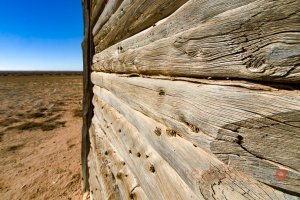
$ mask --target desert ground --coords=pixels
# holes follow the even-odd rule
[[[79,75],[29,75],[25,76],[0,76],[0,200],[29,199],[82,199],[80,176],[80,156],[81,128],[82,124],[81,119],[82,112],[81,108],[82,94],[82,77]]]

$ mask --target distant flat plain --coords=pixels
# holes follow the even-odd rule
[[[81,72],[0,72],[0,181],[0,193],[1,199],[82,199],[80,180],[80,153],[82,102],[82,79]]]

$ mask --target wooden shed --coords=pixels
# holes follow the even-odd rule
[[[168,200],[213,199],[217,200],[256,199],[266,200],[277,199],[299,199],[300,191],[300,0],[83,0],[83,6],[85,22],[85,34],[83,43],[84,61],[84,120],[82,144],[82,172],[84,189],[90,192],[91,199],[99,200],[128,199]]]

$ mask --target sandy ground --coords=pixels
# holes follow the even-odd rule
[[[80,176],[80,161],[81,117],[82,80],[80,76],[57,76],[2,77],[0,75],[0,200],[27,199],[82,199]]]

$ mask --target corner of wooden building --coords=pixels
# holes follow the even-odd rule
[[[282,199],[291,200],[300,198],[300,93],[299,89],[300,77],[300,2],[296,0],[160,0],[155,1],[115,0],[83,0],[84,20],[85,24],[83,46],[84,62],[84,121],[82,139],[82,167],[83,187],[91,199],[99,200],[114,199],[185,200],[193,199],[208,200],[260,199],[265,200]]]

